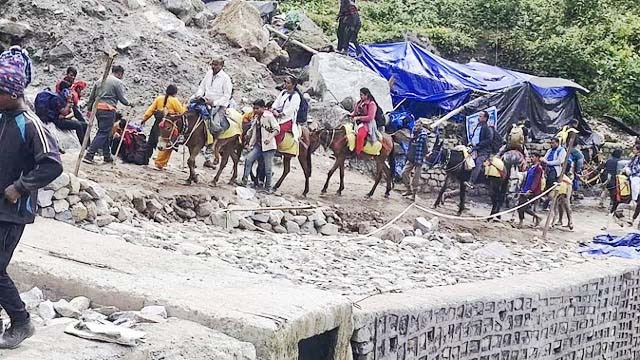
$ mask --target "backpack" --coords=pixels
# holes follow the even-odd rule
[[[503,144],[502,138],[501,137],[495,128],[490,126],[489,128],[491,132],[492,139],[491,144],[491,148],[492,152],[497,153],[498,153]]]
[[[300,103],[297,114],[296,123],[299,124],[306,124],[308,121],[309,104],[302,94],[299,90],[296,90],[296,93],[299,95],[300,99]],[[290,102],[293,95],[292,93],[289,97]]]
[[[386,119],[383,111],[376,101],[377,110],[376,111],[375,118],[376,124],[378,128],[384,126],[386,126]]]
[[[56,121],[60,115],[60,111],[66,106],[66,99],[61,95],[53,91],[49,88],[46,88],[36,95],[34,104],[36,115],[45,123]]]
[[[508,141],[509,145],[515,147],[524,145],[525,140],[524,137],[524,133],[523,126],[519,125],[514,125],[511,129],[509,134]]]

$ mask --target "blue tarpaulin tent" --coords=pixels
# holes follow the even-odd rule
[[[587,93],[586,89],[571,81],[563,79],[538,77],[477,62],[462,64],[447,60],[431,53],[410,41],[401,43],[362,45],[363,56],[359,60],[386,79],[394,79],[391,95],[395,105],[403,101],[404,109],[410,111],[417,117],[437,115],[454,110],[469,102],[473,93],[485,94],[494,93],[526,85],[527,89],[535,92],[537,96],[550,103],[556,104],[564,99],[570,98],[575,99],[575,90]],[[576,109],[569,112],[563,111],[563,116],[581,117],[577,100],[569,102]],[[539,119],[541,123],[549,123],[558,124],[558,119],[552,114],[546,119]],[[558,111],[547,107],[546,111]],[[561,119],[563,123],[569,119]],[[520,108],[516,111],[524,111]]]

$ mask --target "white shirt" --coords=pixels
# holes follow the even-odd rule
[[[204,97],[208,102],[212,102],[212,107],[227,107],[231,98],[233,86],[230,77],[221,69],[214,77],[213,70],[210,69],[206,74],[204,78],[201,82],[197,91],[193,98]]]
[[[286,122],[292,119],[295,126],[298,112],[301,102],[300,96],[296,90],[293,94],[288,93],[286,90],[281,92],[277,99],[273,102],[272,109],[273,109],[283,114],[284,116],[278,120],[281,124]]]

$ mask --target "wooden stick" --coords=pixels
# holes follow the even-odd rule
[[[100,85],[96,90],[95,99],[91,111],[90,117],[88,120],[87,129],[82,144],[76,164],[74,172],[74,175],[78,176],[79,171],[82,160],[86,149],[88,145],[91,132],[96,114],[98,101],[103,94],[102,93],[104,86],[109,74],[117,53],[113,50],[107,55],[109,56],[107,62]]]
[[[114,156],[115,158],[113,164],[116,165],[116,160],[120,151],[123,141],[126,130],[127,129],[130,122],[130,120],[126,120],[126,121],[124,129],[122,129],[121,137],[116,152]]]
[[[288,207],[284,206],[276,207],[270,207],[248,208],[239,208],[225,209],[218,212],[225,212],[248,211],[259,211],[282,210],[305,210],[317,208],[315,206],[311,205],[305,205],[303,206],[292,206]]]
[[[564,174],[565,174],[568,161],[570,154],[573,149],[574,142],[576,137],[575,135],[571,135],[569,141],[568,146],[566,152],[566,156],[563,162],[561,173],[557,179],[559,185],[563,180]],[[551,222],[555,214],[554,214],[557,203],[558,194],[553,196],[552,201],[545,224],[543,231],[543,239],[547,238],[548,229]]]
[[[266,26],[264,27],[277,36],[298,46],[314,55],[319,53],[320,52],[308,46],[297,40],[293,39],[288,39],[290,38],[286,35],[277,30],[273,27],[270,25],[264,25]]]

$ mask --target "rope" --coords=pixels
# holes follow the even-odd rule
[[[539,195],[528,201],[515,207],[503,211],[492,215],[477,217],[464,217],[445,214],[429,209],[423,207],[416,204],[415,207],[421,210],[436,216],[448,219],[455,220],[477,220],[475,221],[485,220],[501,216],[518,210],[519,209],[529,205],[532,203],[545,196],[559,185],[559,183],[553,183],[555,184]]]

